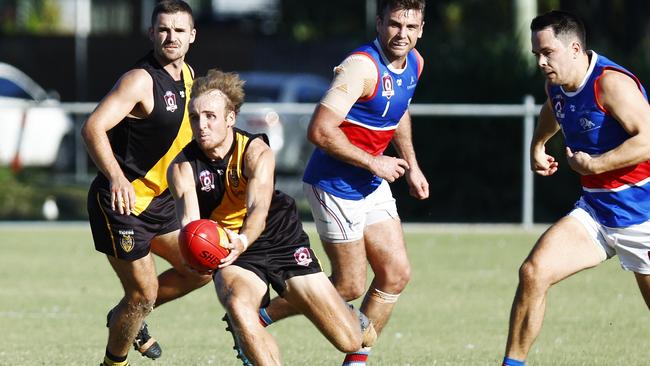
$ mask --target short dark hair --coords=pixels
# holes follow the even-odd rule
[[[160,13],[167,14],[173,14],[178,12],[182,12],[186,13],[190,15],[191,22],[192,28],[194,24],[192,8],[185,1],[179,0],[162,0],[157,3],[152,13],[151,20],[151,27],[155,24],[157,17]]]
[[[421,12],[424,19],[425,7],[425,0],[380,0],[377,10],[377,16],[383,20],[383,17],[386,11],[405,10],[416,10]]]
[[[533,19],[530,26],[531,31],[534,32],[542,30],[549,27],[553,30],[555,36],[558,37],[564,35],[573,35],[577,37],[582,46],[583,50],[586,49],[586,34],[585,27],[581,19],[575,15],[565,11],[553,10],[538,16]]]

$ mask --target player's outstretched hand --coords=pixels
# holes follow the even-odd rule
[[[389,156],[380,155],[378,156],[373,156],[370,160],[369,164],[371,172],[390,183],[394,182],[395,180],[404,175],[409,166],[407,162],[403,159]]]
[[[244,252],[246,248],[245,245],[240,238],[239,234],[229,229],[224,228],[227,234],[229,241],[222,246],[230,250],[229,255],[221,260],[221,264],[217,268],[222,268],[227,266],[231,264],[238,258],[240,254]]]

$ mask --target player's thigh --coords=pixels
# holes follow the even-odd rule
[[[384,221],[377,222],[371,225],[367,226],[364,232],[365,245],[368,261],[376,276],[382,277],[397,273],[401,273],[408,276],[410,270],[410,266],[405,244],[400,220],[388,216]]]
[[[364,229],[364,243],[368,261],[377,277],[386,279],[388,275],[407,276],[410,270],[400,219],[397,210],[396,203],[389,185],[384,181],[372,194],[367,197],[370,207],[366,214],[366,225]]]
[[[286,280],[286,288],[282,296],[293,305],[300,309],[304,313],[320,313],[315,315],[317,318],[321,316],[333,315],[348,314],[347,306],[325,274],[322,272],[292,277]]]
[[[151,251],[155,254],[163,258],[175,267],[182,264],[179,242],[179,230],[173,230],[175,231],[155,236],[151,242]]]
[[[155,254],[166,260],[168,262],[177,270],[184,273],[190,273],[191,271],[185,266],[180,249],[179,238],[179,230],[174,230],[174,231],[155,236],[151,242],[151,251]]]
[[[321,328],[340,328],[341,332],[346,328],[348,333],[358,329],[358,321],[338,293],[327,277],[323,272],[311,274],[291,277],[286,282],[286,287],[283,296],[286,300],[299,310],[313,322]]]
[[[592,231],[578,218],[570,215],[562,218],[548,229],[538,240],[525,262],[533,266],[537,274],[542,275],[551,283],[555,283],[569,276],[582,270],[596,266],[606,259],[605,253],[596,240],[597,233]]]
[[[209,282],[211,278],[210,275],[201,274],[191,269],[186,264],[183,258],[180,250],[179,235],[179,229],[171,232],[156,236],[151,242],[151,251],[155,254],[161,257],[171,264],[174,269],[183,277],[191,281],[195,281],[200,284]]]
[[[250,308],[258,309],[268,289],[268,285],[259,277],[251,271],[240,267],[236,265],[231,265],[217,270],[213,277],[216,291],[219,299],[223,306],[230,310],[242,306]]]
[[[330,262],[332,274],[336,281],[357,281],[365,283],[366,273],[366,256],[363,239],[354,241],[342,243],[339,242],[335,243],[323,241],[323,246]]]
[[[156,270],[154,261],[152,255],[149,254],[134,261],[129,261],[115,258],[111,256],[107,256],[109,262],[119,278],[127,296],[137,293],[142,296],[149,297],[154,296],[154,300],[158,285]]]
[[[650,275],[647,274],[635,273],[635,277],[640,290],[645,302],[649,309],[650,309]]]

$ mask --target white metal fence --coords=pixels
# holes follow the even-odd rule
[[[536,105],[533,96],[528,95],[523,98],[522,104],[411,104],[410,111],[412,116],[429,116],[442,117],[446,116],[465,117],[520,117],[523,125],[522,144],[522,175],[521,179],[522,185],[521,224],[527,228],[533,226],[533,198],[534,194],[533,175],[529,167],[530,156],[528,147],[533,133],[535,117],[538,115],[541,105]],[[61,103],[61,107],[69,113],[75,116],[75,176],[80,180],[87,179],[88,158],[83,143],[80,138],[79,130],[82,122],[98,103]],[[310,115],[314,109],[314,104],[282,103],[247,103],[242,107],[241,114],[248,113],[257,113],[271,109],[282,115]]]

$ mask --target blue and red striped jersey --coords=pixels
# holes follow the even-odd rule
[[[390,142],[401,118],[407,110],[416,87],[423,65],[423,61],[417,50],[413,49],[407,54],[405,68],[397,70],[392,68],[381,50],[379,43],[375,40],[354,50],[351,55],[360,54],[369,57],[377,68],[377,83],[373,94],[369,97],[359,99],[352,107],[340,125],[341,129],[352,144],[375,156],[382,154]],[[373,192],[383,180],[367,170],[352,165],[330,156],[323,150],[316,148],[308,163],[302,180],[338,197],[355,200],[359,200]]]

